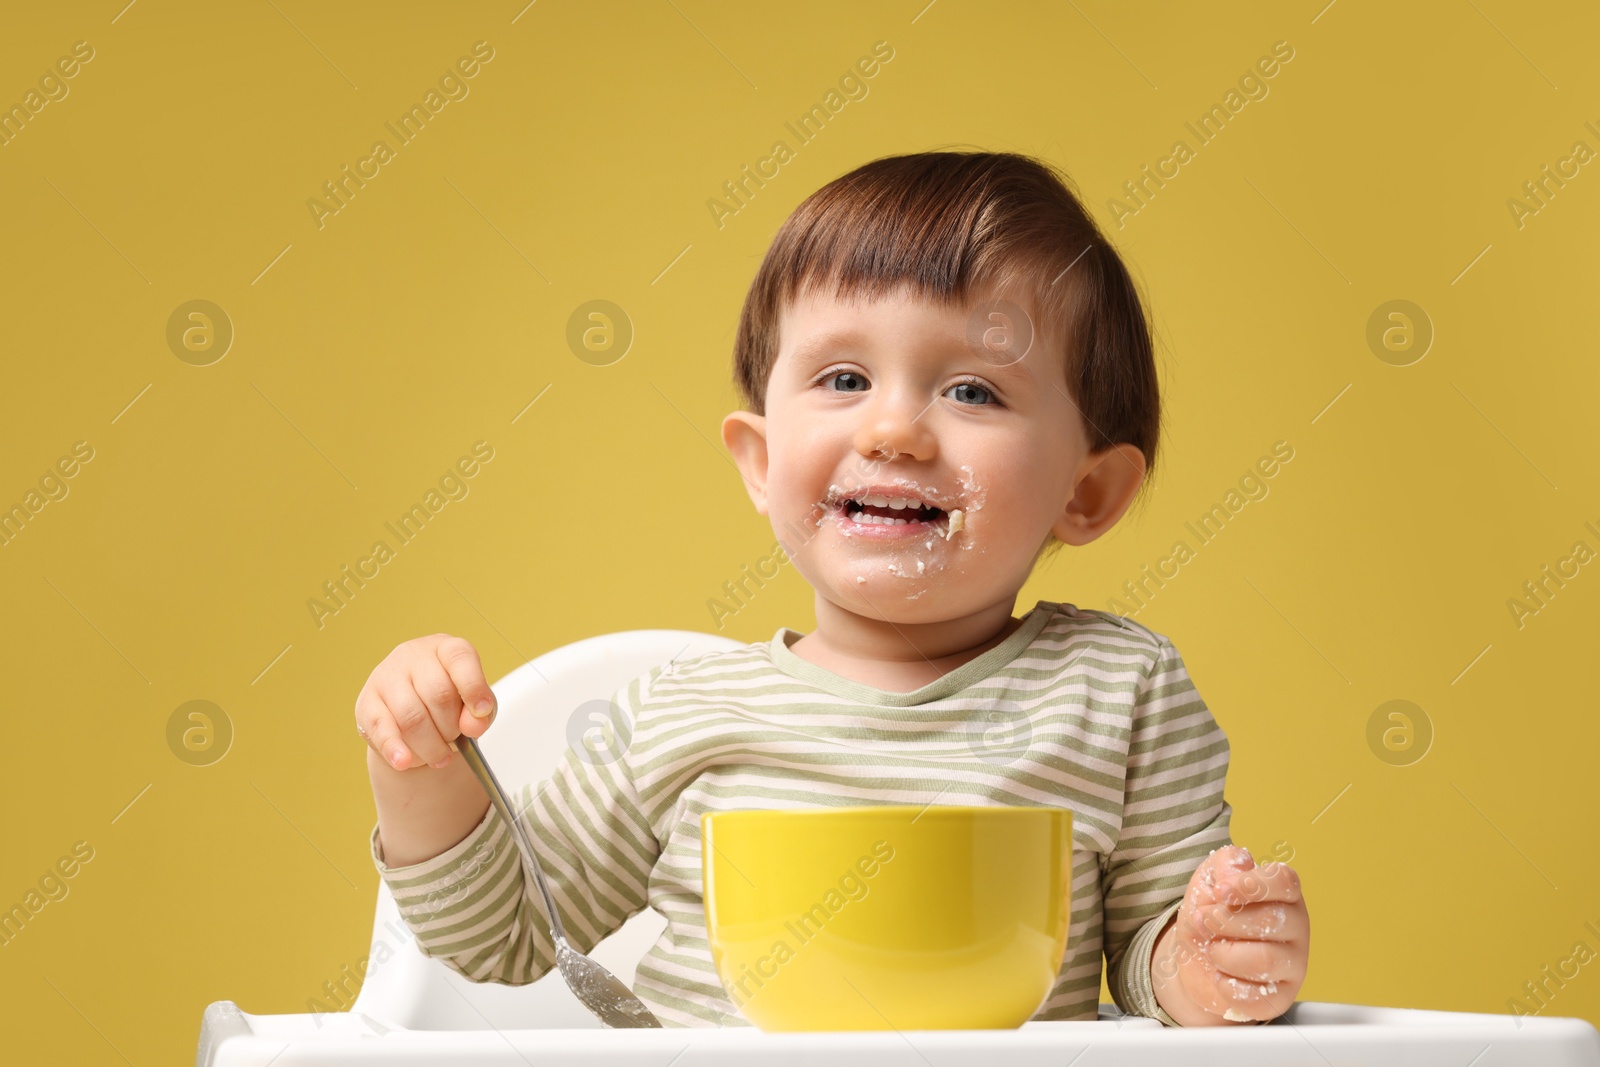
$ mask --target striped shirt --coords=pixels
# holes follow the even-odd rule
[[[1055,982],[1034,1020],[1092,1020],[1097,1016],[1103,952],[1114,999],[1122,1010],[1175,1024],[1154,1001],[1149,971],[1154,940],[1177,910],[1191,874],[1210,851],[1228,844],[1231,808],[1223,797],[1229,742],[1195,689],[1178,652],[1165,637],[1116,614],[1041,600],[1004,641],[914,692],[894,693],[849,680],[800,657],[789,648],[802,634],[782,626],[772,639],[653,667],[621,687],[613,698],[624,743],[614,755],[565,751],[551,779],[513,791],[511,807],[522,814],[573,947],[584,953],[647,905],[663,915],[668,926],[638,965],[634,991],[666,1026],[749,1026],[718,978],[709,950],[702,898],[700,815],[707,811],[884,804],[1055,805],[1073,811],[1072,910],[1066,951]],[[529,984],[554,965],[543,901],[525,874],[506,824],[493,806],[462,841],[435,857],[395,869],[385,865],[376,825],[371,836],[372,856],[421,952],[474,981]]]

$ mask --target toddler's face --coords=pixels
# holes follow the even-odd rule
[[[854,613],[892,621],[935,622],[970,615],[1015,598],[1050,532],[1069,544],[1087,543],[1117,521],[1143,474],[1143,456],[1130,444],[1091,458],[1081,417],[1066,391],[1061,345],[1037,335],[1018,303],[981,299],[962,307],[938,307],[901,290],[879,302],[840,302],[828,295],[804,295],[782,314],[779,351],[770,375],[764,417],[737,411],[724,420],[723,437],[738,462],[757,510],[768,516],[787,555],[819,595]]]

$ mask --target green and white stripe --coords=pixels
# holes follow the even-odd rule
[[[1210,851],[1229,843],[1230,807],[1223,798],[1229,745],[1168,639],[1129,619],[1042,600],[1005,641],[913,693],[889,693],[841,677],[798,657],[789,647],[801,634],[782,627],[772,640],[652,668],[618,690],[615,701],[633,728],[628,749],[611,763],[589,764],[567,749],[551,779],[516,794],[573,946],[585,952],[646,905],[661,913],[669,925],[639,964],[635,990],[666,1026],[748,1025],[719,981],[710,958],[702,903],[700,817],[706,811],[878,804],[1062,805],[1074,811],[1073,910],[1068,946],[1055,986],[1034,1019],[1084,1020],[1096,1017],[1103,950],[1114,998],[1126,1010],[1168,1021],[1149,993],[1149,959],[1155,936],[1180,900],[1192,872]],[[375,826],[371,853],[421,951],[473,980],[526,985],[554,965],[542,901],[522,871],[507,827],[493,807],[466,839],[437,857],[398,869],[385,866]],[[984,759],[978,732],[1000,708],[1027,742],[1010,762]]]

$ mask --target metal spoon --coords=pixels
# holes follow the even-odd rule
[[[624,984],[600,964],[572,948],[567,940],[556,906],[523,825],[513,816],[506,794],[485,761],[475,739],[462,734],[456,741],[456,747],[481,783],[497,811],[509,826],[527,870],[531,873],[543,899],[550,919],[550,933],[556,949],[556,964],[563,978],[578,1000],[609,1028],[661,1028],[662,1024]]]

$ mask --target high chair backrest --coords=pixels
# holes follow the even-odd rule
[[[568,742],[569,721],[577,713],[579,723],[587,725],[582,706],[591,701],[605,702],[624,684],[656,665],[741,645],[730,638],[683,630],[633,630],[597,636],[559,647],[519,667],[492,685],[499,707],[496,721],[479,743],[487,761],[508,793],[549,776]],[[351,1008],[386,1023],[412,1029],[520,1029],[600,1026],[553,971],[525,987],[471,982],[438,960],[424,957],[401,917],[387,885],[380,878],[369,963],[361,990]],[[665,920],[646,907],[589,953],[631,987],[638,961],[664,930]]]

